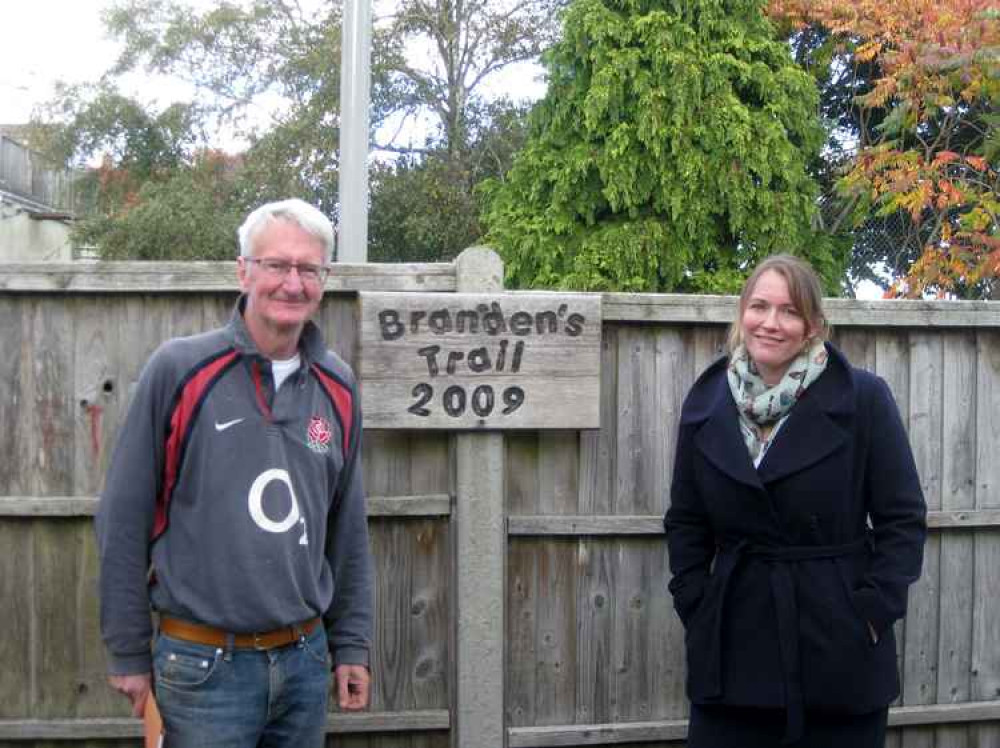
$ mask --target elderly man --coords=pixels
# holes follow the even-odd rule
[[[357,386],[350,368],[325,346],[320,331],[311,320],[321,301],[334,240],[333,227],[321,212],[298,199],[262,205],[239,228],[238,278],[243,293],[226,327],[161,345],[145,367],[115,449],[97,515],[102,629],[109,656],[111,685],[128,697],[139,716],[154,686],[169,747],[323,746],[332,666],[340,707],[349,711],[367,706],[373,599],[373,573],[362,485],[361,424]],[[150,607],[160,615],[154,638]]]

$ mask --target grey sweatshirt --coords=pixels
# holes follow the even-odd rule
[[[151,610],[240,633],[265,631],[322,615],[335,664],[368,664],[372,636],[373,572],[362,483],[360,406],[356,382],[349,366],[326,348],[318,327],[308,322],[300,342],[301,367],[275,393],[269,361],[258,353],[243,323],[242,299],[226,327],[196,336],[168,341],[156,351],[144,369],[117,441],[96,517],[100,562],[101,631],[109,653],[110,672],[117,675],[150,672]]]

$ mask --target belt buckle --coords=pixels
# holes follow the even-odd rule
[[[253,649],[260,651],[265,651],[270,648],[262,642],[261,634],[260,632],[254,632],[252,636],[253,636]]]

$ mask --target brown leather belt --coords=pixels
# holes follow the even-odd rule
[[[166,616],[161,616],[159,628],[161,633],[173,638],[215,647],[226,647],[231,637],[233,648],[266,650],[289,645],[312,632],[320,622],[318,617],[296,624],[264,632],[248,633],[230,633],[216,627],[194,623]]]

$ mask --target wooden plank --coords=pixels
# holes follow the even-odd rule
[[[372,705],[375,709],[396,710],[405,709],[412,700],[412,673],[408,647],[410,636],[412,581],[410,577],[412,546],[407,535],[407,529],[400,520],[374,522],[370,529],[373,556],[376,561],[376,609],[380,612],[375,618],[375,642]]]
[[[580,436],[580,453],[579,503],[581,512],[610,513],[615,479],[617,452],[616,444],[617,432],[617,411],[618,331],[616,327],[604,324],[601,345],[600,396],[600,429],[581,431]]]
[[[662,515],[644,515],[636,516],[614,515],[513,515],[508,517],[508,533],[513,536],[539,535],[554,536],[562,535],[581,536],[589,535],[606,536],[633,535],[662,535],[664,532]]]
[[[664,539],[652,538],[641,542],[643,546],[649,546],[645,556],[644,585],[647,591],[647,603],[646,610],[649,621],[649,638],[646,644],[650,666],[650,718],[675,719],[688,717],[689,708],[686,689],[686,662],[684,646],[684,627],[674,611],[672,597],[667,590],[667,583],[670,577],[667,545]]]
[[[61,719],[0,719],[0,739],[20,741],[27,740],[64,740],[132,738],[142,736],[142,723],[136,718],[99,718]],[[445,730],[450,727],[450,718],[447,710],[414,710],[397,712],[368,712],[328,715],[327,733],[415,732]]]
[[[369,517],[387,517],[391,516],[410,517],[448,516],[451,512],[451,497],[447,494],[428,494],[424,495],[400,496],[367,496],[367,513]]]
[[[359,378],[366,383],[361,393],[368,428],[472,429],[596,428],[599,424],[600,296],[581,294],[491,293],[452,294],[364,293],[360,296]]]
[[[691,358],[689,353],[694,337],[682,330],[660,330],[656,340],[657,352],[657,364],[655,375],[657,409],[652,415],[657,427],[654,432],[654,440],[648,446],[655,459],[653,482],[650,489],[655,498],[652,508],[654,514],[666,513],[669,503],[669,497],[676,441],[683,403],[694,375]]]
[[[37,677],[37,695],[31,712],[33,716],[57,718],[76,715],[79,689],[82,684],[87,689],[95,685],[89,677],[82,678],[77,622],[79,617],[80,564],[84,531],[92,533],[92,529],[79,522],[67,521],[34,522],[34,557],[35,579],[33,604]],[[96,640],[89,646],[99,646]]]
[[[642,322],[699,324],[712,323],[728,325],[737,313],[737,297],[731,296],[665,294],[604,293],[602,300],[603,318],[608,321],[621,322]]]
[[[142,724],[138,719],[117,718],[78,719],[10,719],[0,720],[0,739],[18,741],[41,740],[71,740],[125,738],[129,737],[137,738],[142,736]]]
[[[909,437],[928,509],[938,510],[942,507],[941,484],[942,389],[943,347],[940,335],[914,331],[910,335],[909,407],[908,411]],[[902,703],[907,706],[933,703],[937,696],[938,639],[940,575],[940,535],[931,535],[925,544],[922,576],[910,587],[904,642]],[[927,730],[903,730],[902,741],[908,748],[934,748],[934,733]]]
[[[536,724],[536,690],[537,674],[535,663],[537,658],[536,619],[538,604],[537,581],[537,555],[531,542],[513,538],[508,542],[507,559],[508,591],[507,606],[506,702],[506,722],[511,726],[532,725]]]
[[[507,723],[513,725],[532,725],[536,723],[539,644],[537,637],[539,608],[545,603],[540,602],[539,581],[539,557],[537,544],[510,539],[507,548],[508,604],[506,669],[506,701]],[[505,487],[507,511],[535,514],[540,511],[539,496],[540,431],[505,434]]]
[[[576,697],[575,660],[577,650],[576,601],[576,570],[577,542],[566,539],[553,539],[533,543],[537,561],[537,575],[536,580],[537,602],[534,633],[535,659],[529,664],[535,668],[535,724],[561,724],[574,719]]]
[[[985,301],[861,300],[829,298],[824,300],[824,306],[831,323],[836,326],[937,328],[942,327],[1000,327],[1000,311],[995,303]],[[605,320],[656,323],[711,324],[728,324],[736,317],[737,297],[704,295],[607,293],[603,295],[603,316]]]
[[[693,327],[690,334],[693,336],[691,360],[692,358],[693,369],[684,389],[686,393],[698,376],[712,363],[721,356],[727,353],[726,347],[728,335],[728,326]],[[732,310],[735,314],[735,305]]]
[[[366,432],[365,476],[371,490],[398,494],[409,491],[412,495],[369,496],[369,516],[380,515],[371,523],[375,558],[378,564],[378,618],[376,639],[375,708],[395,710],[448,707],[448,642],[449,630],[447,585],[448,535],[445,524],[437,520],[424,521],[425,512],[447,515],[450,510],[449,494],[429,492],[448,488],[447,443],[439,439],[423,440],[410,433]],[[399,745],[421,748],[442,744],[441,736],[373,735],[358,744],[376,748]]]
[[[617,475],[613,508],[617,513],[638,514],[651,514],[661,510],[665,483],[664,428],[658,417],[660,406],[660,387],[658,376],[667,374],[661,365],[662,352],[658,352],[655,332],[639,327],[630,327],[619,330],[618,381],[617,455],[616,459]]]
[[[535,695],[535,724],[560,724],[574,719],[576,698],[575,661],[577,651],[576,598],[577,552],[578,544],[573,538],[554,538],[533,543],[537,556],[537,607],[534,636],[536,655],[534,663],[536,670]],[[579,451],[577,433],[573,431],[549,431],[538,434],[538,511],[550,514],[570,513],[578,509]]]
[[[514,514],[508,517],[508,532],[512,535],[573,535],[580,536],[663,535],[662,516],[658,514],[642,515],[524,515]],[[50,496],[0,496],[0,517],[61,517],[94,516],[98,504],[98,497]],[[452,498],[447,494],[422,494],[395,496],[369,496],[368,501],[368,517],[429,517],[450,515]],[[1000,508],[928,512],[927,522],[931,530],[992,528],[1000,526]]]
[[[509,513],[522,513],[534,515],[539,513],[539,439],[540,433],[536,431],[528,432],[512,432],[505,434],[505,476],[506,506]]]
[[[21,717],[30,713],[34,692],[36,675],[33,663],[35,649],[33,643],[36,633],[32,626],[33,605],[32,600],[35,590],[33,536],[31,525],[21,521],[2,521],[0,525],[0,596],[4,609],[4,635],[0,637],[0,661],[5,665],[0,672],[0,725],[6,719]]]
[[[876,365],[875,372],[885,380],[893,395],[904,424],[908,423],[909,403],[909,369],[910,349],[909,340],[905,331],[891,330],[880,330],[876,335],[875,349],[876,353]],[[896,700],[896,704],[902,703],[902,690],[906,687],[905,679],[906,675],[903,661],[904,655],[906,619],[896,623],[895,628],[897,651],[897,665],[902,683],[900,697]]]
[[[890,709],[888,723],[891,727],[922,725],[934,725],[964,723],[982,723],[1000,720],[1000,701],[985,701],[950,704],[937,704],[906,707],[894,707]]]
[[[452,471],[449,434],[409,432],[410,446],[410,480],[411,490],[414,495],[435,496],[453,496]]]
[[[117,426],[122,420],[125,397],[119,390],[121,367],[121,357],[125,354],[119,334],[124,305],[122,300],[112,297],[97,299],[76,297],[59,299],[59,303],[68,305],[72,310],[75,325],[74,344],[74,373],[75,435],[73,492],[85,495],[97,492],[102,484],[108,464]]]
[[[406,433],[379,430],[365,433],[362,453],[365,489],[368,496],[373,497],[387,496],[392,497],[411,493],[409,486],[411,467],[409,459],[410,439]]]
[[[222,327],[228,323],[235,309],[236,301],[230,294],[207,294],[202,297],[201,303],[203,310],[203,316],[206,330]]]
[[[449,540],[448,525],[442,521],[409,521],[408,525],[414,545],[411,557],[410,643],[411,655],[411,668],[409,676],[413,693],[412,709],[448,708],[450,608],[448,577]]]
[[[866,328],[847,328],[843,329],[834,329],[832,339],[834,343],[841,351],[852,365],[867,370],[874,371],[876,362],[875,335],[873,330]]]
[[[169,338],[170,305],[177,302],[177,297],[145,295],[125,298],[125,316],[120,322],[119,340],[123,351],[119,384],[120,412],[123,419],[132,401],[139,378],[152,353]]]
[[[618,411],[614,422],[617,428],[615,441],[617,450],[615,461],[616,479],[611,505],[612,513],[635,513],[632,507],[639,478],[637,474],[638,462],[634,456],[638,448],[640,411],[643,404],[639,400],[644,331],[640,328],[630,326],[620,328],[618,332],[618,362],[616,399]]]
[[[621,743],[682,740],[687,736],[687,720],[677,720],[675,721],[636,721],[616,723],[567,725],[525,728],[510,728],[509,748],[537,748],[561,746],[617,745]]]
[[[99,570],[99,553],[92,523],[88,519],[74,522],[79,538],[76,559],[78,566],[75,588],[72,592],[76,609],[75,640],[73,644],[77,660],[76,685],[77,693],[75,717],[99,717],[120,713],[126,702],[121,695],[109,687],[107,680],[107,661],[100,630],[100,616],[98,586]]]
[[[99,499],[93,496],[80,497],[70,496],[49,496],[41,497],[19,496],[0,497],[0,516],[23,517],[58,517],[91,516],[95,514]],[[419,495],[384,496],[372,496],[367,499],[369,517],[421,517],[446,516],[451,513],[451,497],[447,494],[423,494]]]
[[[429,521],[411,522],[411,533],[415,533],[412,575],[411,631],[414,669],[411,676],[414,699],[413,707],[417,709],[445,708],[449,707],[449,685],[452,681],[451,638],[452,633],[450,567],[451,534],[449,521],[435,518]],[[433,492],[446,492],[450,490],[451,470],[448,438],[444,434],[410,433],[410,490],[429,495]],[[413,736],[413,748],[428,748],[441,742],[437,736]]]
[[[977,509],[973,510],[938,511],[928,512],[928,526],[932,529],[965,528],[988,528],[1000,525],[1000,510],[994,509]],[[970,419],[970,425],[975,423]]]
[[[574,673],[577,694],[574,721],[584,723],[612,720],[612,655],[613,617],[612,594],[616,544],[608,541],[595,541],[588,538],[578,542],[577,611],[578,634]],[[609,515],[615,508],[618,462],[619,363],[621,326],[604,324],[602,340],[601,375],[601,430],[580,432],[580,449],[579,511],[588,514]],[[508,517],[508,533],[511,533],[511,523]]]
[[[972,510],[975,504],[976,449],[975,418],[970,416],[975,406],[976,368],[975,333],[970,331],[955,331],[943,335],[943,368],[942,443],[948,447],[941,450],[941,508],[949,510]],[[971,699],[971,679],[974,558],[973,532],[960,530],[943,534],[940,540],[940,628],[938,655],[938,677],[936,701],[943,704],[967,702]],[[936,729],[936,744],[953,748],[968,748],[970,730],[965,726],[947,726]]]
[[[321,328],[327,346],[347,362],[356,373],[358,370],[358,361],[359,327],[357,297],[353,294],[326,294],[316,321]]]
[[[548,746],[572,746],[620,744],[625,741],[681,740],[686,736],[687,720],[650,720],[652,721],[512,728],[508,730],[510,748],[544,748]],[[0,719],[0,740],[67,740],[127,738],[141,736],[141,724],[137,719],[120,718],[46,720],[30,719]],[[448,712],[444,710],[416,710],[404,712],[368,712],[356,714],[331,714],[328,718],[328,733],[354,734],[378,732],[416,732],[446,730],[450,723]],[[993,702],[894,708],[890,710],[889,726],[934,725],[948,723],[976,723],[1000,720],[1000,704]]]
[[[92,262],[54,263],[0,263],[0,291],[18,292],[139,293],[161,293],[228,292],[234,295],[238,292],[235,261],[213,262],[186,261],[182,262]],[[325,286],[327,293],[363,290],[446,292],[455,291],[455,266],[450,263],[377,263],[357,264],[337,263]]]
[[[4,321],[0,328],[0,343],[8,355],[0,356],[0,379],[4,384],[4,396],[0,398],[0,423],[5,424],[0,430],[0,453],[5,457],[0,462],[0,493],[8,494],[30,491],[26,481],[28,472],[21,467],[28,464],[30,457],[30,446],[21,429],[14,425],[27,423],[26,411],[30,406],[33,384],[30,366],[30,356],[24,354],[31,351],[31,338],[26,328],[26,305],[7,295],[0,295],[0,318]]]
[[[580,472],[579,465],[580,454],[578,432],[565,430],[539,432],[538,437],[538,493],[537,502],[538,512],[551,515],[572,514],[577,511],[579,495],[578,477]]]
[[[31,446],[30,458],[19,467],[28,472],[28,489],[38,495],[50,494],[63,495],[73,493],[74,438],[75,404],[73,397],[73,316],[65,303],[55,303],[51,297],[37,297],[26,306],[29,321],[30,349],[21,351],[28,361],[33,388],[28,408],[21,413],[22,419],[18,424],[21,437]]]
[[[613,721],[647,720],[684,710],[685,695],[683,687],[683,649],[678,650],[683,639],[680,623],[675,620],[665,583],[668,576],[666,545],[662,539],[620,539],[612,602],[615,617],[613,647],[614,677],[613,694]]]
[[[644,355],[641,359],[638,400],[638,449],[631,455],[636,464],[637,492],[630,511],[656,513],[665,511],[664,498],[668,492],[669,480],[666,469],[667,463],[666,450],[667,436],[679,414],[671,398],[665,395],[664,390],[670,386],[671,369],[679,358],[677,337],[675,333],[657,330],[648,332],[644,341]],[[619,511],[626,508],[619,503]]]
[[[977,700],[1000,700],[1000,615],[997,592],[1000,587],[1000,538],[995,534],[977,533],[974,538],[974,597],[972,645],[972,674],[971,697]],[[977,509],[994,509],[1000,507],[1000,421],[997,415],[997,404],[1000,400],[1000,336],[994,331],[978,330],[977,335],[977,382],[975,411],[976,433],[976,450],[975,501]],[[971,736],[970,744],[981,746],[1000,745],[1000,725],[976,726]]]
[[[687,720],[650,720],[613,723],[563,725],[539,727],[517,727],[509,729],[509,748],[548,748],[558,746],[619,745],[627,743],[645,743],[655,741],[679,741],[687,738]],[[893,727],[988,722],[1000,719],[1000,704],[993,702],[972,703],[891,708],[889,716],[889,725]]]
[[[204,314],[205,307],[196,299],[191,303],[184,303],[184,298],[175,298],[169,309],[167,336],[172,339],[192,336],[203,333],[217,326],[213,322],[206,322]]]
[[[579,542],[577,597],[579,633],[577,644],[576,664],[577,700],[575,721],[581,723],[607,722],[612,720],[613,702],[611,687],[613,680],[613,627],[614,623],[613,596],[617,543],[609,540],[586,539]]]
[[[407,520],[386,518],[370,523],[373,555],[376,561],[376,609],[381,611],[375,619],[375,677],[373,681],[373,708],[394,711],[412,706],[412,669],[410,643],[412,584],[411,576],[413,545]],[[404,434],[383,435],[375,449],[366,449],[364,454],[366,486],[371,493],[394,495],[410,491],[411,471],[408,436]]]
[[[27,474],[25,482],[29,491],[36,495],[72,493],[74,456],[73,363],[73,319],[64,303],[54,303],[50,297],[44,296],[29,300],[26,305],[28,344],[21,350],[31,382],[30,397],[20,422],[21,438],[29,445],[30,457],[18,467]],[[28,640],[22,643],[29,647],[29,671],[17,675],[25,679],[30,695],[29,713],[38,716],[57,716],[73,713],[72,693],[65,685],[74,675],[73,650],[75,609],[67,609],[65,583],[75,578],[72,570],[63,565],[46,563],[50,559],[58,559],[58,541],[50,540],[43,525],[34,525],[28,530],[32,536],[30,576],[27,582],[31,587],[32,595],[27,613],[30,628]],[[45,637],[50,627],[58,640],[49,642]],[[65,569],[70,574],[64,582],[60,573]]]

